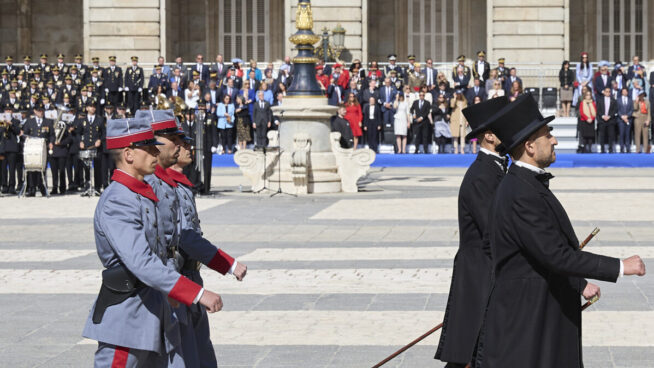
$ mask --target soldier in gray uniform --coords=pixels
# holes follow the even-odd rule
[[[158,151],[149,121],[140,119],[115,119],[107,124],[107,147],[111,152],[117,167],[112,178],[113,182],[102,195],[95,210],[94,225],[97,252],[105,268],[102,275],[102,287],[84,328],[83,336],[98,341],[98,348],[95,354],[95,367],[184,367],[180,341],[179,325],[170,307],[182,304],[189,305],[199,303],[211,312],[219,311],[222,307],[221,296],[204,289],[175,270],[171,257],[161,240],[164,236],[158,221],[157,204],[159,200],[150,186],[142,180],[145,176],[153,173],[156,167]]]
[[[184,135],[182,137],[183,141],[181,145],[178,159],[176,164],[166,170],[166,173],[177,183],[176,192],[179,200],[181,213],[181,222],[183,228],[191,228],[199,234],[202,235],[197,209],[192,189],[193,185],[189,179],[182,173],[184,167],[192,164],[191,145],[192,140]],[[213,346],[210,339],[208,317],[206,311],[195,306],[189,307],[190,319],[194,328],[195,338],[199,356],[202,367],[215,367],[217,363]],[[199,267],[187,267],[182,268],[182,274],[198,284],[203,285],[203,280],[200,274]]]
[[[178,127],[172,110],[138,110],[135,118],[150,118],[153,131],[158,142],[162,144],[159,148],[158,164],[153,175],[149,175],[144,179],[153,187],[155,194],[161,199],[157,204],[160,226],[164,231],[167,248],[176,254],[179,247],[179,256],[177,260],[178,270],[183,273],[198,271],[201,263],[222,274],[232,273],[239,281],[245,276],[247,269],[244,265],[237,262],[231,256],[219,249],[201,235],[192,225],[187,223],[183,218],[176,190],[178,184],[167,174],[166,170],[177,162],[179,156],[181,140],[180,135],[181,131]],[[181,324],[182,349],[185,362],[187,366],[216,366],[215,357],[208,332],[208,325],[204,334],[196,334],[193,322],[193,313],[197,312],[197,308],[183,306],[174,310]]]

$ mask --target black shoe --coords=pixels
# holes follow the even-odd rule
[[[8,191],[9,194],[13,195],[17,195],[17,191],[14,188],[10,188]]]
[[[52,195],[58,195],[59,193],[57,189],[58,188],[53,188],[51,192],[49,193]],[[43,193],[42,191],[42,195],[44,195]]]
[[[69,192],[77,192],[78,190],[76,186],[69,186],[67,190]]]
[[[36,192],[34,191],[36,190],[29,190],[25,196],[28,197],[35,197]]]
[[[39,190],[41,194],[41,195],[45,197],[46,195],[46,191],[44,186],[41,186],[39,189]]]
[[[64,195],[66,192],[65,185],[64,187],[60,187],[59,189],[59,193],[62,195]]]
[[[8,193],[9,189],[8,187],[2,187],[0,190],[1,193],[6,194]]]

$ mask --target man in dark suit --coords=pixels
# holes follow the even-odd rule
[[[45,138],[48,150],[52,150],[55,137],[54,136],[54,128],[53,121],[50,119],[44,118],[44,107],[40,104],[35,104],[34,111],[35,116],[27,120],[22,128],[22,134],[29,137]],[[27,196],[34,197],[37,189],[41,192],[42,196],[46,196],[46,192],[45,185],[47,185],[47,180],[43,181],[39,172],[29,172],[27,176]]]
[[[371,97],[374,97],[377,102],[381,103],[380,93],[379,92],[377,88],[377,85],[375,80],[370,80],[367,88],[362,91],[362,102],[367,103]]]
[[[520,85],[522,87],[524,87],[522,83],[522,82],[521,78],[517,76],[517,72],[516,68],[512,68],[509,70],[509,74],[505,81],[504,85],[505,95],[510,95],[513,83],[517,81]]]
[[[264,100],[264,91],[258,91],[256,100],[253,107],[253,127],[255,130],[255,145],[258,147],[266,147],[267,143],[267,139],[266,135],[267,131],[271,126],[272,120],[272,112],[270,104]]]
[[[187,80],[185,76],[182,73],[182,69],[178,68],[179,67],[174,67],[172,73],[172,75],[169,80],[169,81],[172,86],[172,83],[177,83],[178,89],[179,87],[180,92],[184,90],[185,89],[187,84]]]
[[[378,148],[379,134],[383,125],[381,109],[377,104],[377,102],[374,97],[370,97],[367,103],[363,107],[362,111],[363,115],[363,129],[366,133],[367,141],[369,148],[378,154]]]
[[[214,63],[212,63],[210,69],[211,71],[216,73],[217,76],[217,80],[222,80],[225,76],[227,73],[228,68],[225,66],[222,54],[217,54],[216,58]]]
[[[238,89],[234,86],[234,81],[230,78],[228,78],[225,86],[223,86],[220,97],[220,101],[223,101],[225,95],[229,95],[230,97],[230,101],[235,101],[236,97],[238,93]]]
[[[332,117],[331,124],[331,131],[341,133],[340,141],[339,141],[341,148],[349,149],[353,147],[353,135],[348,121],[344,117],[346,113],[346,109],[343,105],[339,105],[336,116]]]
[[[436,88],[437,88],[437,80],[438,70],[433,67],[433,61],[430,57],[426,62],[425,68],[422,71],[422,73],[425,77],[425,84],[430,92]]]
[[[398,92],[392,84],[390,78],[386,77],[384,80],[384,86],[379,89],[379,99],[381,102],[381,113],[383,117],[383,125],[392,124],[394,117],[395,110],[393,106],[397,96]]]
[[[631,146],[631,130],[633,118],[632,117],[634,110],[633,102],[630,96],[628,88],[624,87],[621,91],[621,95],[617,99],[617,115],[616,120],[618,127],[619,134],[618,141],[621,153],[629,153]]]
[[[340,85],[336,84],[335,80],[332,78],[330,78],[330,83],[327,89],[328,104],[332,106],[338,106],[344,102],[345,96],[343,89]]]
[[[580,294],[588,300],[600,294],[599,287],[587,282],[584,277],[615,283],[621,275],[645,275],[645,266],[640,257],[634,256],[622,261],[616,258],[602,256],[579,250],[579,242],[564,208],[549,188],[549,181],[554,177],[545,171],[556,159],[554,148],[558,143],[547,125],[554,117],[543,118],[536,103],[529,94],[523,94],[500,112],[495,133],[502,140],[501,153],[510,153],[514,162],[497,188],[490,210],[488,227],[493,270],[493,286],[488,301],[479,343],[475,367],[582,367],[581,322]]]
[[[64,122],[64,126],[60,128],[63,132],[59,141],[57,143],[56,136],[53,144],[53,148],[49,158],[52,176],[52,189],[51,194],[55,195],[60,194],[65,194],[66,190],[66,163],[69,153],[69,147],[73,142],[73,138]],[[58,122],[54,122],[54,124],[59,124]]]
[[[423,146],[423,153],[428,154],[428,146],[431,142],[429,134],[429,126],[431,123],[431,104],[425,100],[425,91],[420,91],[418,100],[414,101],[410,109],[410,112],[412,116],[414,133],[415,137],[414,141],[415,147],[415,153],[418,155],[421,142]]]
[[[484,82],[488,79],[490,71],[490,65],[485,59],[486,55],[484,51],[479,51],[477,54],[478,59],[473,65],[472,71],[474,78],[478,78]]]
[[[349,94],[354,94],[356,98],[360,105],[363,105],[362,101],[362,95],[361,91],[357,88],[357,84],[355,80],[351,80],[349,84],[349,88],[345,90],[344,95],[345,96],[349,96]]]
[[[155,68],[155,73],[151,75],[149,80],[148,87],[151,96],[155,96],[160,85],[162,88],[162,94],[166,94],[169,87],[168,77],[162,73],[162,69],[160,65],[156,65]]]
[[[608,69],[609,63],[606,61],[601,61],[599,64],[599,68],[600,74],[595,78],[593,83],[593,87],[595,91],[595,98],[598,99],[602,97],[603,92],[606,87],[611,87],[612,83],[612,79]]]
[[[196,64],[191,67],[192,71],[196,71],[199,73],[200,79],[200,80],[205,82],[208,80],[209,74],[209,67],[203,63],[203,55],[199,53],[196,57]]]
[[[4,155],[4,159],[0,161],[0,189],[3,194],[16,194],[16,172],[17,158],[19,151],[18,138],[20,134],[20,121],[14,118],[11,118],[4,122],[4,126],[0,124],[0,155]],[[3,106],[3,112],[10,115],[14,112],[14,108],[12,104],[8,103]]]
[[[615,119],[617,116],[617,101],[611,97],[611,91],[610,87],[605,87],[602,96],[596,100],[597,108],[597,115],[596,119],[598,124],[598,130],[599,142],[601,149],[601,153],[605,153],[604,143],[608,144],[608,149],[609,153],[613,153],[616,139],[616,123]]]
[[[472,129],[466,138],[477,138],[480,143],[480,151],[466,173],[460,187],[458,199],[459,249],[454,259],[454,263],[452,279],[441,336],[435,358],[448,363],[447,367],[462,368],[472,361],[473,354],[483,319],[487,298],[490,292],[492,265],[487,243],[488,220],[488,212],[497,187],[505,174],[507,159],[498,153],[499,140],[493,132],[495,121],[492,117],[509,103],[507,96],[502,96],[464,109],[463,113]]]
[[[627,80],[631,80],[635,75],[637,71],[642,70],[643,72],[643,76],[647,75],[646,74],[645,67],[640,63],[640,59],[639,56],[634,56],[632,60],[632,65],[628,67]]]
[[[483,102],[486,98],[486,92],[484,87],[481,83],[480,79],[477,77],[474,78],[473,86],[468,89],[466,93],[466,98],[468,102],[468,105],[472,105],[474,102],[475,97],[480,97]]]

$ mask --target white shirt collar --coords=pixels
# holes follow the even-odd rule
[[[514,161],[514,164],[520,167],[522,167],[534,172],[541,174],[546,172],[545,170],[532,165],[518,160],[519,161]]]
[[[482,152],[488,155],[494,156],[501,159],[505,159],[502,157],[497,153],[489,150],[485,148],[481,147],[480,150]]]

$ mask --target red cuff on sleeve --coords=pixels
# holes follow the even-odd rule
[[[170,292],[168,296],[180,302],[190,306],[202,288],[202,287],[184,276],[180,276],[180,277]]]
[[[207,266],[216,271],[224,275],[229,271],[235,260],[231,256],[219,249],[211,260],[207,265]]]

